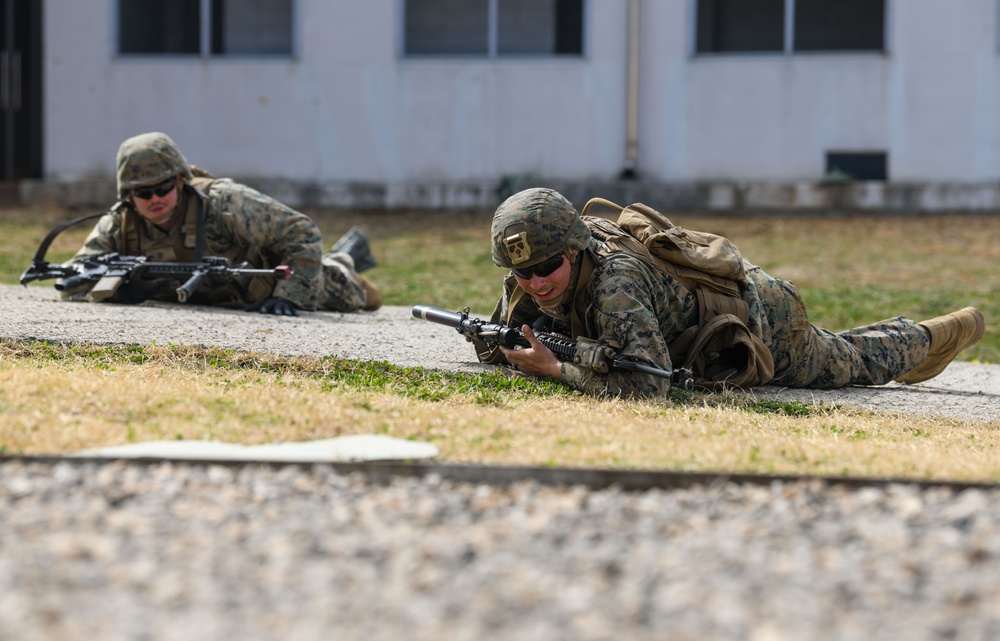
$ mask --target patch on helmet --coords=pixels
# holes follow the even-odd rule
[[[522,231],[517,234],[506,236],[503,241],[512,264],[517,265],[521,264],[529,260],[531,255],[531,249],[527,239],[527,235],[526,231]]]

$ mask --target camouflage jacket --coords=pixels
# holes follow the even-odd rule
[[[698,324],[698,297],[678,280],[634,256],[624,253],[601,257],[591,248],[588,252],[596,265],[588,281],[580,284],[577,273],[570,282],[575,294],[556,310],[541,310],[528,295],[521,298],[507,324],[518,327],[525,323],[531,326],[542,312],[553,319],[552,332],[568,334],[570,316],[575,299],[582,295],[586,304],[583,318],[585,338],[609,344],[622,356],[667,370],[674,368],[668,346],[688,328]],[[561,365],[561,381],[582,392],[599,395],[663,396],[670,388],[670,380],[642,373],[614,370],[604,375],[568,362]],[[757,278],[770,278],[749,261],[744,260],[749,280],[741,296],[750,308],[749,329],[770,344],[770,324],[756,287]],[[513,276],[505,278],[504,293],[490,320],[501,324],[508,320],[510,297],[516,286]],[[479,349],[480,360],[494,363],[504,361],[499,351]]]
[[[211,292],[207,302],[242,307],[273,295],[288,299],[304,310],[317,309],[324,284],[321,265],[322,239],[319,229],[310,218],[251,188],[228,179],[218,179],[210,182],[207,193],[184,190],[184,198],[204,197],[205,242],[204,255],[226,256],[233,265],[246,261],[249,267],[265,269],[287,264],[294,271],[289,281],[268,282],[266,287],[249,287],[237,298],[230,292]],[[101,217],[80,250],[71,260],[123,251],[124,245],[121,235],[122,215],[121,211],[111,211]],[[126,214],[136,224],[144,246],[163,247],[170,244],[170,236],[177,231],[164,232],[133,212]],[[171,260],[170,256],[149,256],[154,260]],[[183,209],[192,204],[185,200],[178,205]]]

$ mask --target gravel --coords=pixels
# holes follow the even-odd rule
[[[0,459],[0,639],[90,640],[255,639],[748,639],[754,641],[872,639],[1000,639],[1000,487],[957,489],[900,484],[856,489],[810,481],[630,492],[518,483],[506,488],[447,481],[434,476],[373,485],[357,474],[342,476],[332,466],[241,466],[158,463],[30,462]],[[372,314],[306,314],[293,319],[172,305],[115,306],[60,303],[49,288],[0,287],[0,337],[70,341],[184,343],[298,354],[331,354],[458,370],[477,370],[471,348],[453,329],[411,319],[408,307],[389,307]],[[1000,367],[957,363],[930,384],[822,392],[761,388],[756,394],[996,422]]]
[[[526,482],[507,487],[445,482],[432,476],[372,486],[358,475],[340,476],[331,467],[244,467],[6,462],[0,466],[0,638],[9,639],[371,639],[816,639],[995,639],[1000,633],[1000,490],[927,488],[900,485],[851,491],[815,481],[630,493],[577,487],[553,488]]]

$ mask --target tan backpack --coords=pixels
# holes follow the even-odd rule
[[[699,323],[686,330],[668,346],[672,362],[692,370],[696,387],[719,389],[727,386],[748,387],[765,384],[772,379],[774,372],[773,356],[762,340],[747,327],[749,307],[741,297],[741,286],[747,282],[742,255],[728,238],[711,233],[689,230],[673,224],[667,217],[646,205],[638,203],[623,207],[602,198],[593,198],[584,205],[581,215],[596,239],[602,243],[601,253],[607,255],[626,252],[641,258],[659,270],[678,279],[697,296],[699,307]],[[593,204],[601,204],[621,212],[616,223],[586,214]]]

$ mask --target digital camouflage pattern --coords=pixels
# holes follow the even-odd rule
[[[580,249],[586,248],[591,237],[590,232],[570,202],[557,192],[550,189],[536,188],[522,191],[506,199],[495,212],[491,229],[493,262],[501,267],[526,267],[542,262],[569,247]]]
[[[750,309],[748,329],[760,337],[773,356],[776,374],[770,384],[794,387],[837,388],[849,385],[882,385],[913,369],[926,358],[929,346],[929,335],[916,322],[902,316],[863,327],[835,333],[810,324],[801,297],[791,282],[774,278],[744,258],[747,278],[742,297]],[[568,334],[570,313],[576,296],[583,295],[589,303],[584,320],[587,338],[610,344],[624,356],[669,370],[678,364],[672,362],[668,347],[684,330],[699,323],[698,297],[674,277],[659,270],[638,257],[625,253],[600,255],[593,239],[587,251],[596,265],[588,282],[580,283],[575,272],[569,284],[574,293],[555,309],[541,310],[527,295],[521,299],[508,323],[513,326],[532,325],[542,313],[552,318],[552,331]],[[645,374],[616,370],[604,375],[566,362],[561,365],[561,381],[577,390],[596,395],[663,396],[670,388],[669,380]],[[501,324],[508,319],[510,298],[517,284],[512,275],[506,276],[503,294],[490,320]],[[478,345],[480,361],[495,363],[504,361],[500,350],[488,350]]]
[[[803,301],[791,282],[771,277],[755,265],[750,272],[761,298],[771,330],[770,348],[774,357],[776,374],[771,384],[790,387],[837,388],[849,385],[883,385],[913,369],[927,358],[930,342],[929,334],[913,320],[901,316],[884,320],[870,325],[839,332],[832,332],[809,323]]]
[[[169,136],[160,132],[151,132],[129,138],[120,145],[116,159],[117,192],[120,199],[126,198],[132,189],[148,185],[155,185],[173,176],[182,175],[189,181],[193,178],[190,166],[177,146]]]
[[[342,253],[324,252],[320,230],[309,217],[256,190],[228,179],[207,180],[208,193],[193,189],[191,168],[172,140],[164,134],[152,133],[130,138],[119,148],[119,191],[156,183],[175,175],[185,176],[186,184],[177,207],[183,212],[194,205],[191,199],[203,199],[205,221],[205,255],[226,256],[233,265],[247,262],[249,267],[265,269],[287,264],[292,270],[292,278],[286,281],[257,280],[256,286],[248,286],[236,297],[229,286],[203,294],[198,302],[243,308],[273,296],[287,299],[301,309],[352,312],[365,307],[368,296],[361,277],[354,271],[351,256]],[[180,224],[170,231],[163,231],[134,212],[114,208],[100,219],[73,260],[123,251],[122,226],[123,215],[129,216],[129,224],[137,224],[143,254],[154,260],[172,261],[190,259],[178,255]],[[162,299],[177,300],[173,291],[165,291]]]

